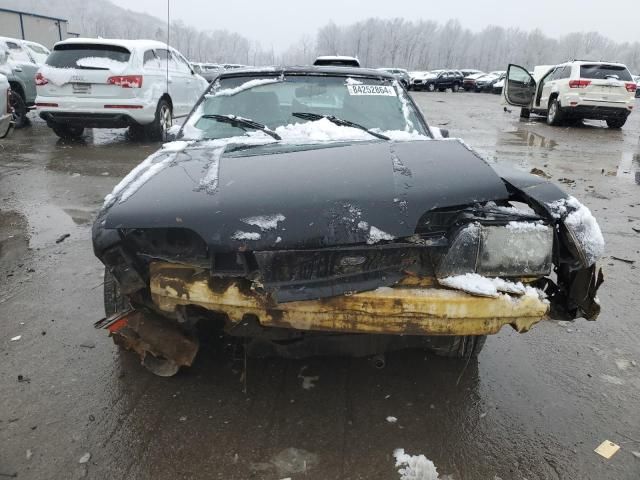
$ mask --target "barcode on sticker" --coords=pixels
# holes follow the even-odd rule
[[[369,95],[392,96],[397,96],[394,88],[390,86],[380,85],[346,85],[350,95]]]

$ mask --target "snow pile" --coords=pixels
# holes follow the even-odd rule
[[[539,297],[544,297],[544,293],[535,288],[524,285],[520,282],[515,283],[510,281],[499,278],[488,278],[475,273],[468,273],[466,274],[437,279],[440,284],[453,289],[461,290],[474,295],[489,297],[498,297],[500,292],[513,294],[519,296],[523,295]]]
[[[355,79],[351,77],[347,77],[346,82],[345,80],[345,85],[358,85],[362,84],[362,81]]]
[[[228,96],[232,96],[237,94],[243,91],[256,87],[269,84],[277,83],[283,81],[279,78],[269,78],[267,79],[256,79],[248,81],[234,88],[224,89],[216,91],[213,95],[207,95],[210,96],[217,97]]]
[[[371,245],[377,243],[381,241],[388,241],[396,239],[394,236],[383,231],[374,226],[371,226],[369,232],[367,240],[367,244]]]
[[[396,449],[393,454],[396,461],[395,465],[400,475],[400,480],[438,480],[439,476],[434,463],[423,455],[410,455],[405,453],[404,449]]]
[[[283,221],[287,218],[281,214],[274,214],[272,215],[266,215],[244,218],[240,220],[243,222],[255,226],[259,227],[262,231],[273,230],[277,228],[278,223]]]
[[[110,58],[100,57],[87,57],[76,60],[76,64],[80,67],[100,69],[104,69],[109,70],[115,73],[120,73],[125,70],[128,65],[128,62],[122,62],[114,60]]]
[[[553,216],[559,219],[563,219],[564,223],[573,234],[582,247],[584,251],[588,265],[592,265],[604,254],[605,242],[600,228],[595,218],[587,207],[581,204],[575,197],[571,196],[567,198],[559,200],[548,205]]]
[[[398,419],[396,418],[398,417],[391,416],[387,416],[386,419],[387,422],[390,423],[396,423]]]
[[[218,148],[215,148],[211,156],[211,160],[206,169],[203,176],[199,181],[199,190],[204,190],[208,193],[212,194],[215,193],[218,187],[219,169],[220,159],[225,149],[225,145]]]
[[[47,65],[43,65],[39,71],[46,80],[50,83],[57,86],[61,86],[65,84],[70,82],[72,77],[77,74],[76,69],[72,68],[58,68]]]
[[[250,232],[236,231],[232,236],[231,238],[237,240],[251,240],[256,241],[260,239],[261,238],[261,234],[260,233]]]
[[[547,231],[549,227],[541,222],[525,222],[511,221],[506,226],[507,230],[515,231],[520,232],[543,231]]]
[[[312,143],[342,141],[369,140],[374,138],[368,133],[362,130],[356,128],[336,125],[324,117],[316,121],[312,121],[301,123],[296,123],[278,127],[274,130],[282,139],[283,143],[305,144]],[[429,139],[415,131],[408,132],[399,130],[391,131],[384,131],[377,129],[373,129],[374,132],[383,134],[393,140],[401,141],[418,140],[427,140]]]

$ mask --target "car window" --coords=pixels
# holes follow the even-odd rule
[[[626,67],[617,65],[595,64],[584,64],[580,66],[580,78],[589,79],[599,79],[616,78],[623,81],[632,81],[631,75]]]
[[[31,55],[37,63],[41,64],[45,63],[46,60],[50,52],[38,45],[34,44],[27,43],[25,44]]]
[[[348,84],[345,77],[333,77],[302,75],[292,75],[282,80],[278,77],[272,78],[270,83],[255,86],[251,88],[246,88],[247,82],[261,79],[254,77],[225,78],[215,83],[216,88],[212,94],[206,95],[204,102],[199,110],[201,114],[233,115],[248,118],[266,125],[272,129],[292,124],[303,124],[305,120],[292,116],[294,112],[312,113],[322,115],[332,115],[345,120],[358,123],[372,129],[389,130],[417,130],[420,134],[425,135],[419,118],[403,89],[396,89],[393,80],[374,78],[359,79],[361,84]],[[204,131],[204,138],[223,138],[242,134],[238,127],[219,122],[213,119],[201,118],[194,125]],[[386,94],[365,93],[377,87]]]
[[[176,70],[182,73],[186,73],[191,74],[191,67],[190,67],[188,62],[183,58],[181,54],[173,50],[172,55],[172,56],[176,64]]]
[[[159,68],[160,66],[160,62],[153,50],[148,50],[144,52],[143,60],[143,64],[145,68]]]
[[[96,67],[82,66],[77,63],[80,59],[95,58],[106,59],[124,63],[128,62],[131,55],[130,51],[123,47],[111,45],[89,44],[62,44],[56,46],[47,59],[46,64],[58,68],[103,69],[102,67]]]
[[[7,41],[6,45],[8,49],[10,59],[16,62],[25,63],[23,62],[32,63],[32,59],[24,48],[19,44],[15,42]]]

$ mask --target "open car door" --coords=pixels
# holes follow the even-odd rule
[[[534,79],[526,69],[517,65],[509,64],[503,89],[505,100],[512,105],[527,108],[531,107],[536,91],[537,85]]]

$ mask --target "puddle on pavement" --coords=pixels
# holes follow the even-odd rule
[[[526,129],[519,128],[517,130],[505,132],[505,135],[501,135],[498,140],[498,143],[504,145],[521,146],[525,146],[549,149],[550,150],[554,149],[559,143],[544,136]]]
[[[629,179],[640,185],[640,153],[623,152],[620,162],[617,167],[616,176],[620,178]]]
[[[21,258],[23,258],[29,246],[29,237],[27,229],[28,224],[26,218],[18,212],[9,210],[0,210],[0,266],[14,263]]]

